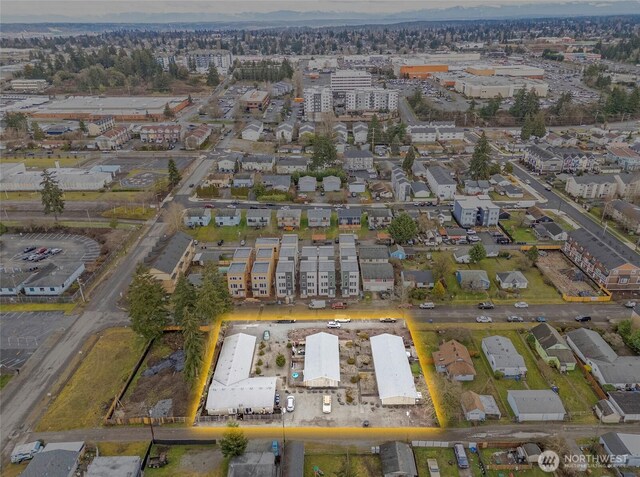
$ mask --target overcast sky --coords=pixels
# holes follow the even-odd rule
[[[180,12],[185,13],[216,13],[235,14],[245,12],[268,12],[280,10],[303,11],[365,12],[374,13],[398,12],[431,8],[444,8],[456,6],[470,6],[514,4],[525,4],[549,2],[558,3],[562,0],[430,0],[426,1],[404,0],[370,0],[366,1],[356,0],[302,0],[292,1],[246,0],[174,1],[138,0],[0,0],[0,20],[2,15],[27,15],[32,14],[45,15],[49,14],[73,17],[102,16],[132,12],[146,12],[153,5],[153,12],[158,13]],[[592,3],[594,0],[576,0]]]

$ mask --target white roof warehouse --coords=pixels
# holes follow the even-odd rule
[[[337,336],[324,332],[311,335],[306,338],[305,349],[304,372],[304,385],[308,387],[337,387],[340,381],[339,344]]]
[[[414,405],[418,396],[402,337],[385,333],[381,335],[371,337],[370,341],[379,395],[383,405]]]

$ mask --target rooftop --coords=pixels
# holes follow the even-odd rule
[[[526,413],[536,414],[555,413],[567,413],[558,394],[551,390],[508,390],[508,397],[511,397],[519,414]]]
[[[340,381],[340,372],[339,351],[338,336],[324,332],[320,332],[307,337],[305,345],[304,372],[304,380],[307,381],[324,378],[337,381]]]
[[[379,394],[381,399],[400,397],[417,398],[418,395],[407,357],[403,339],[402,337],[385,333],[370,338],[371,348]]]

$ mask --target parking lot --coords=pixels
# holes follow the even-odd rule
[[[81,261],[87,264],[96,260],[100,254],[100,245],[94,240],[84,236],[61,233],[53,234],[39,233],[37,234],[4,234],[0,240],[0,265],[6,269],[22,269],[37,266],[31,261],[23,260],[26,254],[22,252],[28,247],[45,248],[58,248],[63,250],[58,254],[49,256],[36,264],[41,267],[52,261],[56,263],[68,263]]]
[[[434,425],[434,411],[423,376],[414,375],[417,390],[423,394],[423,401],[413,406],[382,406],[378,394],[369,338],[378,334],[389,333],[402,336],[409,351],[413,342],[409,331],[401,320],[396,323],[381,323],[376,320],[355,320],[349,323],[342,323],[340,329],[328,329],[326,321],[287,323],[262,322],[255,324],[234,323],[226,332],[227,336],[240,332],[256,336],[258,340],[254,355],[252,377],[257,365],[261,360],[261,376],[278,376],[277,392],[283,407],[289,394],[295,397],[295,412],[274,415],[271,424],[295,427],[361,427],[366,420],[373,427],[413,427]],[[340,357],[340,385],[336,388],[306,388],[302,383],[304,364],[304,341],[307,335],[324,332],[338,336]],[[332,396],[331,413],[322,413],[322,400],[324,395]],[[281,368],[275,365],[275,358],[282,353],[286,358],[286,364]],[[267,329],[270,335],[267,341],[262,338]],[[255,421],[257,425],[265,425],[266,421]],[[248,420],[245,424],[250,424],[254,421]]]
[[[13,369],[19,369],[36,350],[54,331],[67,329],[77,317],[66,315],[62,312],[13,312],[0,314],[0,348],[2,352],[0,359],[0,365]]]

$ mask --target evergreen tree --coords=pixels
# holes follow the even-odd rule
[[[164,109],[163,114],[165,118],[170,119],[168,118],[172,118],[175,116],[173,111],[170,107],[168,103],[166,103]]]
[[[171,158],[168,162],[168,173],[169,183],[171,187],[175,187],[180,181],[182,177],[176,165],[175,161]]]
[[[337,150],[330,138],[322,135],[315,135],[311,141],[313,152],[311,159],[310,170],[317,170],[329,167],[337,160]]]
[[[418,231],[416,222],[406,213],[402,213],[395,217],[392,221],[388,228],[388,231],[396,243],[405,243],[415,237]]]
[[[181,324],[185,313],[193,309],[195,306],[197,295],[196,289],[182,273],[177,281],[174,292],[171,297],[171,302],[173,306],[173,310],[174,320],[177,325]]]
[[[207,75],[206,85],[213,87],[217,87],[220,83],[220,78],[218,72],[216,68],[213,64],[210,64]]]
[[[531,125],[531,134],[536,137],[540,138],[546,136],[546,131],[544,113],[540,110],[533,119]]]
[[[527,250],[525,254],[530,261],[535,264],[537,261],[539,257],[539,251],[536,246],[532,246],[529,250]]]
[[[201,324],[209,324],[215,322],[218,318],[231,309],[233,304],[225,282],[215,266],[212,264],[207,264],[203,273],[202,282],[198,292],[198,296],[195,307],[195,313]]]
[[[445,297],[446,291],[444,287],[444,286],[440,280],[438,280],[435,284],[433,289],[432,292],[433,296],[439,299],[441,299]]]
[[[485,134],[484,130],[479,140],[475,147],[472,158],[470,162],[470,175],[473,180],[486,180],[490,177],[489,170],[490,150],[490,146]]]
[[[415,150],[413,146],[410,146],[409,150],[407,152],[403,161],[402,167],[404,171],[408,174],[411,174],[413,165],[415,160]]]
[[[65,202],[63,198],[63,192],[60,188],[57,181],[54,176],[55,172],[44,169],[41,175],[42,179],[40,183],[41,189],[41,200],[43,207],[43,211],[46,216],[53,212],[56,222],[59,214],[60,215],[64,212]]]
[[[84,121],[82,120],[80,120],[79,123],[79,128],[83,133],[87,133],[88,131],[88,129]]]
[[[390,145],[391,155],[394,156],[398,156],[400,152],[400,141],[397,135],[394,135]]]
[[[32,125],[32,130],[33,138],[35,141],[39,141],[43,140],[45,136],[43,130],[42,130],[37,122],[32,122],[31,127]]]
[[[195,384],[199,375],[203,363],[205,346],[204,337],[200,329],[200,323],[196,314],[190,309],[185,309],[182,323],[182,332],[184,340],[185,363],[184,370],[185,377],[188,383]]]
[[[472,247],[469,252],[469,256],[471,260],[475,263],[477,263],[486,258],[486,250],[483,244],[482,243],[478,243]]]
[[[530,138],[532,134],[532,130],[533,128],[531,116],[527,115],[525,119],[521,129],[520,139],[524,141],[528,141]]]
[[[379,121],[377,115],[374,114],[369,124],[369,126],[367,138],[367,142],[371,145],[371,150],[377,144],[383,142],[384,139],[382,133],[382,129]]]
[[[163,330],[167,323],[166,297],[166,293],[161,283],[152,276],[144,265],[140,264],[137,268],[128,289],[129,314],[132,321],[132,329],[147,340],[155,339],[162,335]]]
[[[504,172],[508,174],[512,174],[513,172],[513,164],[510,162],[506,162],[504,165]]]
[[[225,458],[230,458],[239,456],[244,454],[249,440],[244,435],[244,434],[239,428],[237,422],[230,422],[227,424],[228,428],[224,433],[222,438],[220,441],[220,446],[222,454]]]

